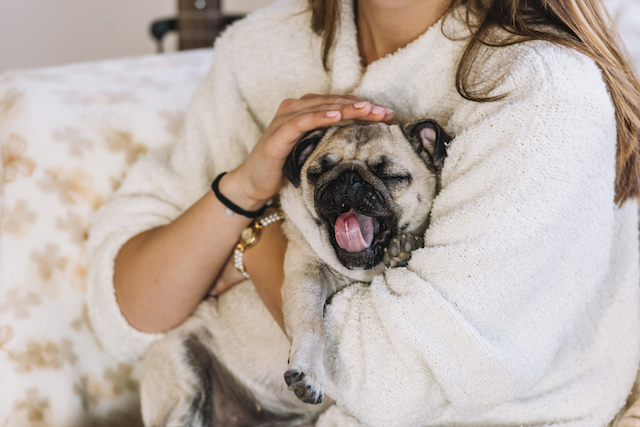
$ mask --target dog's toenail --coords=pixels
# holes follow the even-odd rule
[[[390,254],[395,257],[399,256],[400,252],[399,248],[395,243],[391,245],[389,249]]]
[[[390,257],[388,253],[385,253],[383,257],[383,261],[386,266],[390,266],[391,265],[391,261]]]

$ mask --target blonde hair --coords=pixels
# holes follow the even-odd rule
[[[614,105],[617,125],[617,138],[615,202],[621,204],[630,198],[637,198],[640,194],[640,83],[613,23],[600,0],[453,0],[450,10],[459,6],[466,6],[466,21],[472,36],[464,52],[457,69],[456,82],[458,91],[464,98],[479,102],[491,102],[501,97],[486,97],[486,90],[479,91],[471,89],[470,75],[478,52],[483,46],[501,47],[532,40],[543,40],[574,49],[590,57],[600,68]],[[329,53],[334,41],[340,13],[339,8],[340,0],[309,0],[312,10],[312,29],[323,37],[323,60],[326,66]],[[495,29],[502,29],[506,36],[497,41],[491,40]]]

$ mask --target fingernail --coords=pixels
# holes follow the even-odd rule
[[[382,107],[378,106],[373,106],[371,110],[371,113],[375,115],[377,115],[381,113],[386,110]]]
[[[325,112],[325,116],[330,118],[334,118],[338,116],[340,113],[340,111],[327,111],[329,112]]]
[[[354,104],[353,103],[354,108],[359,109],[363,108],[369,104],[369,102],[367,101],[361,101]]]
[[[389,115],[394,113],[393,110],[392,110],[388,108],[383,109],[385,110],[386,115]]]

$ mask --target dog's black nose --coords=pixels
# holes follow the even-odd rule
[[[345,171],[339,176],[338,180],[343,183],[347,186],[352,186],[358,183],[362,183],[363,181],[359,173],[354,171]]]
[[[346,171],[340,175],[338,179],[342,186],[342,190],[341,194],[336,194],[336,196],[344,197],[347,200],[352,203],[352,205],[360,201],[363,196],[364,186],[364,182],[362,178],[358,172],[352,171]]]

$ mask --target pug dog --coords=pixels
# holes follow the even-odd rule
[[[326,304],[336,292],[354,282],[369,282],[386,268],[407,265],[413,250],[422,247],[433,200],[440,188],[439,177],[451,138],[435,121],[426,119],[401,125],[388,125],[381,123],[357,123],[327,127],[309,132],[300,139],[287,160],[283,172],[290,182],[280,193],[280,203],[285,216],[283,228],[289,240],[284,262],[285,280],[282,287],[283,307],[287,340],[262,305],[248,281],[236,286],[218,298],[209,298],[200,305],[192,317],[154,344],[147,355],[141,390],[143,419],[146,426],[307,426],[332,402],[324,396],[324,338],[323,313]]]
[[[451,139],[434,120],[423,120],[403,125],[390,126],[380,123],[330,127],[313,131],[305,135],[295,147],[284,168],[285,175],[292,184],[281,192],[281,203],[287,219],[284,229],[289,241],[285,259],[285,279],[282,289],[284,318],[287,334],[291,342],[289,365],[284,377],[289,388],[302,402],[314,404],[322,402],[324,391],[324,341],[323,312],[325,301],[352,282],[369,282],[387,266],[406,266],[412,251],[422,246],[422,237],[427,227],[432,201],[439,189],[438,177]]]

